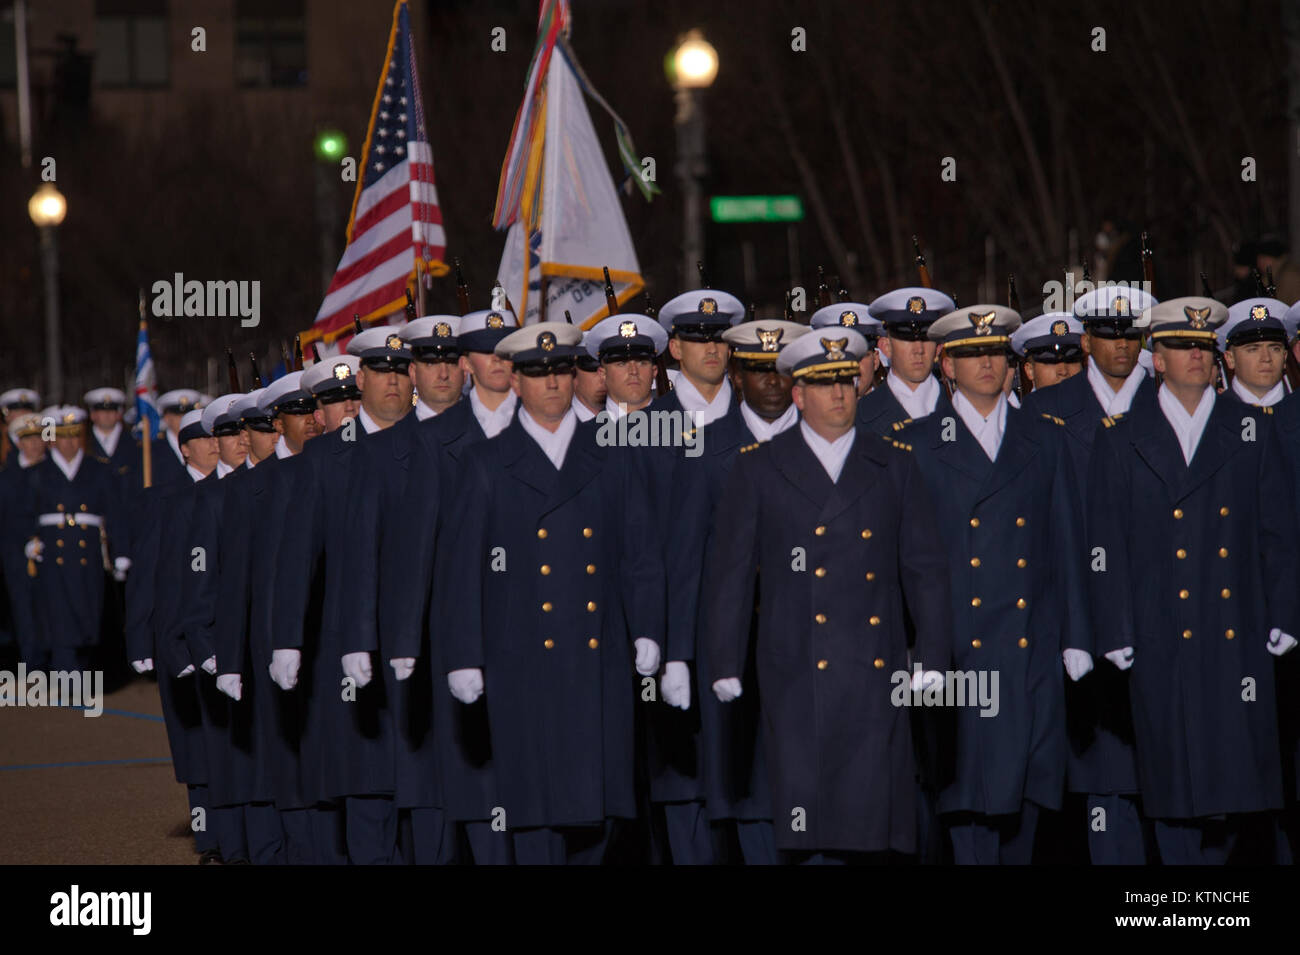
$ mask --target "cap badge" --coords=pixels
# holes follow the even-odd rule
[[[1197,309],[1190,306],[1185,306],[1184,309],[1185,314],[1193,329],[1205,329],[1207,320],[1212,310],[1208,307]]]
[[[554,333],[548,331],[540,334],[537,339],[537,344],[543,351],[550,352],[555,348],[556,340]]]
[[[839,315],[839,324],[844,327],[856,327],[858,323],[858,317],[856,312],[850,310],[846,310]]]
[[[710,297],[699,299],[698,307],[698,311],[705,314],[715,314],[717,311],[717,304],[716,300]]]
[[[1250,312],[1250,318],[1256,321],[1262,321],[1271,317],[1267,305],[1258,304],[1251,307]]]
[[[784,330],[779,328],[773,329],[767,329],[759,328],[756,331],[763,352],[775,352],[780,350],[780,341],[784,334]]]
[[[1130,303],[1127,297],[1119,296],[1113,300],[1111,308],[1114,315],[1122,315],[1126,316],[1131,314]]]
[[[434,328],[435,337],[442,338],[446,338],[451,337],[451,327],[449,323],[445,322],[437,322]]]
[[[1056,336],[1062,336],[1068,334],[1068,325],[1066,321],[1062,320],[1056,320],[1051,327],[1051,333]]]
[[[397,334],[394,333],[387,336],[385,342],[385,348],[392,350],[400,350],[403,344],[400,338]]]
[[[494,329],[500,329],[505,326],[504,319],[500,314],[494,312],[487,315],[485,324],[487,328]]]
[[[848,338],[833,339],[821,338],[820,342],[825,352],[825,358],[829,361],[838,361],[845,360],[846,356],[844,350],[848,343]]]
[[[637,333],[637,327],[635,321],[624,321],[619,324],[618,333],[621,338],[634,338]]]
[[[341,362],[335,364],[332,369],[333,377],[337,380],[346,380],[352,373],[350,368],[347,363]]]
[[[974,331],[977,336],[982,336],[990,334],[993,328],[993,323],[997,312],[991,311],[984,314],[969,313],[968,319],[974,328]]]
[[[906,305],[907,312],[918,315],[925,311],[925,300],[919,296],[913,296],[908,299]]]

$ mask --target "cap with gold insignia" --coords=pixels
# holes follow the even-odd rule
[[[485,353],[493,353],[498,343],[520,326],[516,317],[511,311],[504,309],[494,309],[471,312],[462,317],[457,338],[462,351]]]
[[[321,404],[332,404],[347,400],[356,400],[360,398],[360,392],[356,385],[355,377],[362,360],[354,355],[342,355],[323,358],[302,372],[301,387]]]
[[[49,421],[54,422],[56,437],[73,437],[81,434],[85,423],[88,418],[87,412],[80,407],[69,405],[56,405],[44,409],[41,413],[42,423]]]
[[[575,361],[580,351],[582,332],[577,326],[562,322],[552,322],[548,321],[529,325],[512,332],[499,342],[494,351],[496,355],[512,362],[514,368],[524,374],[534,375],[564,372],[575,367]]]
[[[41,417],[33,411],[20,411],[11,416],[8,423],[8,432],[11,440],[15,441],[20,438],[38,435],[42,432]]]
[[[928,327],[935,321],[952,311],[957,305],[950,296],[936,290],[922,287],[906,287],[888,292],[874,299],[868,307],[869,313],[884,324],[885,333],[894,338],[918,341],[926,341]]]
[[[407,323],[379,326],[366,329],[349,340],[346,353],[360,358],[360,366],[386,372],[405,372],[412,358],[411,350],[400,335]]]
[[[871,314],[869,306],[859,303],[843,302],[821,307],[811,315],[809,325],[814,329],[831,326],[838,326],[852,328],[859,332],[867,340],[869,347],[874,348],[877,339],[883,332],[883,323]]]
[[[13,388],[0,394],[0,409],[7,413],[15,411],[36,411],[40,403],[40,396],[36,391],[24,388]]]
[[[273,381],[263,389],[259,401],[259,408],[272,416],[283,414],[292,414],[297,415],[313,413],[316,408],[316,400],[302,387],[301,380],[304,372],[291,372]]]
[[[1010,337],[1011,345],[1017,355],[1042,363],[1082,362],[1083,357],[1081,342],[1083,324],[1070,312],[1049,312],[1038,316],[1021,325]]]
[[[191,389],[178,389],[163,393],[157,400],[157,408],[161,414],[184,414],[200,406],[202,397],[198,391]]]
[[[968,349],[1009,348],[1011,333],[1021,326],[1020,314],[1008,307],[992,304],[979,304],[954,311],[932,323],[928,330],[928,338],[942,344],[946,352],[960,356],[960,352]]]
[[[88,391],[83,398],[85,406],[90,410],[99,410],[120,411],[125,407],[126,397],[123,391],[109,387],[102,387]]]
[[[619,314],[603,319],[585,333],[582,339],[582,344],[588,355],[601,361],[652,360],[667,348],[668,334],[656,320],[642,314]]]
[[[738,325],[728,330],[722,338],[732,346],[733,357],[739,361],[742,367],[760,365],[767,370],[773,370],[778,357],[786,347],[813,330],[802,324],[781,320],[756,320]],[[837,327],[828,326],[821,331],[829,334],[837,331]]]
[[[214,434],[204,425],[204,410],[195,409],[188,412],[182,417],[177,440],[182,445],[188,441],[201,438],[211,438]]]
[[[241,392],[218,396],[205,406],[202,412],[202,422],[204,430],[216,437],[237,435],[241,428],[238,417],[230,413],[231,406],[244,396]]]
[[[828,381],[851,378],[858,375],[860,369],[859,360],[869,351],[864,337],[853,329],[840,327],[810,330],[780,350],[776,362],[777,373],[791,376],[798,381]]]
[[[1262,341],[1269,341],[1286,344],[1295,336],[1297,325],[1300,321],[1300,311],[1288,308],[1285,303],[1276,299],[1259,297],[1242,300],[1228,308],[1227,319],[1215,332],[1220,349]]]
[[[1190,342],[1205,341],[1217,344],[1216,329],[1227,319],[1228,309],[1223,304],[1213,299],[1197,296],[1173,299],[1153,305],[1143,312],[1142,318],[1147,322],[1152,343]]]
[[[1083,325],[1086,332],[1099,338],[1114,339],[1129,337],[1135,338],[1142,336],[1146,323],[1145,311],[1159,303],[1156,298],[1140,287],[1125,285],[1108,285],[1096,288],[1086,293],[1075,301],[1073,313]]]
[[[408,323],[401,333],[402,337],[411,348],[416,361],[431,361],[435,359],[453,360],[459,357],[460,351],[458,336],[462,320],[460,316],[438,314],[417,318]]]
[[[270,415],[260,407],[260,401],[265,389],[258,389],[239,397],[228,409],[230,415],[238,419],[242,427],[265,433],[275,432],[274,426]]]
[[[742,321],[745,314],[745,308],[738,298],[726,292],[715,289],[706,288],[682,293],[669,300],[657,311],[657,320],[667,333],[688,341],[701,341],[718,340],[725,329]]]

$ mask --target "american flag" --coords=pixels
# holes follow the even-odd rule
[[[358,184],[347,232],[347,244],[311,330],[302,336],[303,345],[315,339],[323,340],[323,354],[344,346],[351,333],[354,313],[367,323],[399,311],[405,304],[404,290],[414,284],[417,262],[429,274],[444,273],[445,238],[434,180],[432,153],[427,134],[406,1],[396,3],[385,65],[377,90],[364,147],[364,168],[359,170]]]
[[[134,389],[137,413],[142,429],[148,428],[146,433],[151,437],[157,433],[159,426],[159,413],[156,406],[157,394],[154,365],[151,354],[146,323],[142,318],[139,324],[137,341]]]

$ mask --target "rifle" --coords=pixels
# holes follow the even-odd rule
[[[1276,287],[1271,266],[1266,266],[1266,275],[1265,292],[1268,297],[1276,297]]]
[[[418,316],[418,311],[409,288],[403,290],[407,301],[404,309],[407,321],[414,321]]]
[[[304,366],[303,363],[303,355],[300,335],[296,334],[294,338],[294,363],[292,371],[302,371]]]
[[[456,283],[457,285],[457,297],[461,315],[467,314],[471,309],[469,291],[468,286],[464,278],[461,265],[461,260],[457,257],[453,259]]]
[[[1209,298],[1214,298],[1214,294],[1209,283],[1205,272],[1200,272],[1200,277],[1203,296]]]
[[[840,283],[839,285],[837,296],[839,302],[847,302],[851,300],[850,291]]]
[[[697,260],[697,270],[701,284],[700,288],[709,288],[710,286],[705,271],[704,262]]]
[[[228,371],[230,391],[233,394],[241,393],[242,389],[240,385],[238,371],[231,349],[227,347],[228,367]]]
[[[603,269],[604,281],[604,292],[607,306],[608,314],[612,316],[618,314],[620,310],[616,294],[611,279],[608,267],[604,265]]]
[[[361,334],[364,330],[358,313],[354,313],[354,326],[355,334]]]
[[[817,268],[819,281],[818,288],[818,307],[821,308],[832,304],[831,289],[827,283],[824,269],[820,264]]]
[[[791,308],[792,294],[790,290],[785,291],[785,298],[783,314],[783,319],[786,321],[791,321],[793,320]]]
[[[1086,258],[1081,262],[1083,280],[1084,282],[1091,283],[1090,269]]]
[[[657,310],[653,304],[650,294],[647,289],[644,294],[645,301],[644,312],[648,317],[657,318]]]
[[[314,362],[320,362],[322,359],[317,341],[313,341],[311,346]]]
[[[1140,236],[1141,244],[1141,256],[1144,278],[1147,286],[1146,291],[1154,296],[1154,265],[1151,250],[1149,246],[1149,234],[1144,230]]]
[[[748,305],[745,322],[753,322],[755,319],[755,312],[756,308],[755,303],[751,301]]]
[[[573,324],[570,310],[565,309],[565,315],[566,323],[571,325]]]
[[[260,373],[255,355],[250,352],[250,362],[252,375],[258,389],[265,387],[264,380]]]
[[[294,371],[286,340],[282,338],[281,341],[281,354],[287,373]]]
[[[933,287],[924,256],[921,252],[917,236],[913,234],[912,238],[915,254],[919,278],[921,286],[928,289]]]
[[[1253,277],[1255,281],[1256,295],[1262,297],[1265,295],[1265,290],[1259,270],[1253,267],[1252,271]]]
[[[1009,274],[1008,279],[1008,306],[1019,314],[1020,310],[1020,304],[1014,274]]]

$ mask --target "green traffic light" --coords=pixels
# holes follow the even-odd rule
[[[314,147],[316,156],[323,161],[334,161],[343,156],[346,151],[347,145],[346,140],[342,133],[334,130],[327,130],[318,134],[315,140]]]

